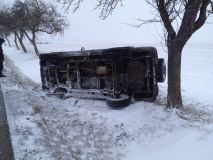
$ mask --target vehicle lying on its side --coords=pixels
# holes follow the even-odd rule
[[[153,47],[120,47],[118,48],[114,48],[98,50],[86,50],[67,52],[56,52],[39,55],[40,60],[42,88],[47,91],[51,95],[60,95],[64,98],[72,96],[86,98],[105,99],[107,104],[112,107],[116,107],[127,106],[131,100],[154,101],[158,94],[158,82],[164,82],[166,74],[166,68],[164,59],[158,59],[157,50]]]

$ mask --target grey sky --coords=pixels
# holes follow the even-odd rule
[[[101,20],[98,16],[100,10],[92,10],[94,7],[94,1],[90,0],[91,1],[84,1],[81,6],[80,10],[73,14],[69,14],[70,24],[69,30],[65,36],[65,39],[73,41],[94,42],[99,42],[130,43],[144,43],[146,42],[157,43],[162,40],[159,35],[163,36],[161,33],[162,29],[159,25],[155,24],[149,25],[145,25],[138,29],[124,24],[122,23],[127,23],[132,24],[139,23],[136,19],[140,18],[143,19],[147,19],[153,17],[153,11],[151,7],[144,1],[140,0],[124,0],[123,2],[124,6],[116,9],[113,15],[109,17],[105,20]],[[203,28],[196,32],[191,39],[190,42],[195,43],[213,43],[213,39],[211,35],[213,35],[213,24],[206,24]],[[213,23],[213,17],[208,21]]]
[[[116,9],[112,16],[110,16],[105,20],[98,18],[99,10],[93,10],[96,0],[85,0],[81,5],[80,10],[73,14],[74,13],[69,12],[68,17],[70,24],[69,30],[66,31],[64,37],[61,39],[71,42],[81,42],[98,43],[96,42],[105,43],[147,43],[145,42],[154,43],[158,43],[162,40],[159,35],[161,35],[162,28],[158,25],[145,25],[138,29],[124,24],[125,23],[133,24],[137,24],[139,22],[135,19],[141,18],[142,19],[147,19],[153,17],[153,11],[149,5],[145,1],[141,0],[124,0],[123,2],[124,6]],[[196,32],[191,39],[190,42],[195,43],[213,43],[213,39],[211,35],[213,35],[213,24],[206,24],[203,28]],[[213,17],[208,21],[213,23]]]

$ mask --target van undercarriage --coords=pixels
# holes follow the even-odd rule
[[[156,48],[150,47],[140,47],[136,48],[132,47],[123,47],[121,48],[115,48],[99,50],[87,50],[67,52],[59,52],[43,54],[40,55],[41,77],[43,90],[46,90],[49,95],[59,95],[63,98],[74,97],[86,98],[105,99],[108,105],[115,107],[125,106],[128,105],[131,99],[149,101],[154,101],[158,94],[158,86],[157,82],[163,82],[165,79],[165,64],[164,59],[158,59]]]

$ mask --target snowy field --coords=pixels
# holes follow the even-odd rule
[[[213,97],[213,46],[206,44],[191,44],[186,47],[183,52],[182,79],[182,91],[185,110],[180,111],[174,110],[169,111],[165,110],[166,98],[166,82],[159,86],[160,90],[159,97],[155,103],[136,102],[121,110],[115,110],[107,106],[104,101],[82,99],[72,98],[63,100],[53,97],[47,97],[41,90],[40,82],[39,63],[38,57],[32,54],[19,51],[14,48],[4,47],[4,52],[6,56],[6,67],[4,71],[7,77],[0,80],[3,89],[13,144],[16,160],[37,160],[41,159],[46,160],[95,160],[171,160],[202,160],[213,160]],[[158,47],[159,57],[167,58],[166,54],[162,49],[160,45],[154,44],[86,44],[50,43],[48,44],[41,44],[38,46],[42,53],[60,50],[79,50],[83,45],[86,49],[111,47],[120,46],[154,46]],[[28,50],[32,53],[32,46],[27,46]]]

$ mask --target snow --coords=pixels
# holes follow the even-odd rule
[[[202,137],[202,133],[196,130],[181,130],[168,136],[155,141],[150,143],[149,146],[143,146],[136,144],[132,144],[134,145],[130,146],[130,150],[131,154],[125,158],[126,160],[131,159],[140,159],[157,160],[161,159],[168,160],[172,159],[174,160],[178,160],[182,159],[187,160],[193,159],[194,160],[198,160],[202,159],[209,160],[213,158],[213,154],[210,148],[212,148],[213,147],[211,142],[213,137],[212,135],[207,135],[209,136]],[[143,149],[141,151],[141,148],[145,148]]]
[[[41,91],[40,84],[39,62],[38,57],[31,53],[32,48],[29,44],[27,47],[30,53],[24,53],[13,48],[3,46],[5,55],[8,59],[5,71],[9,79],[1,79],[1,83],[3,87],[9,122],[16,158],[17,159],[40,159],[71,159],[104,159],[139,160],[143,159],[148,160],[176,160],[180,159],[187,160],[193,159],[198,160],[202,159],[207,160],[213,160],[213,154],[212,150],[213,144],[213,91],[211,86],[213,86],[213,53],[213,46],[205,44],[190,44],[183,50],[182,81],[182,89],[184,105],[185,109],[181,111],[177,110],[165,110],[166,96],[166,82],[159,85],[160,91],[159,96],[156,103],[137,102],[123,109],[117,110],[108,107],[103,101],[73,98],[62,100],[55,97],[48,97]],[[64,43],[52,42],[53,43],[41,44],[38,46],[42,53],[57,51],[79,50],[83,46],[88,49],[114,47],[117,46],[157,46],[160,57],[167,59],[167,57],[159,44],[90,44]],[[11,70],[15,70],[13,74]]]
[[[192,98],[199,103],[211,106],[213,101],[212,100],[211,96],[213,95],[213,91],[211,86],[213,86],[213,75],[212,64],[213,56],[212,52],[213,50],[212,46],[201,48],[194,46],[196,47],[190,47],[184,50],[183,59],[182,80],[182,86],[184,90],[184,97],[188,98]]]
[[[32,54],[27,54],[13,48],[7,48],[5,51],[5,53],[9,59],[10,60],[13,62],[15,62],[14,65],[20,69],[20,72],[24,73],[24,74],[34,81],[38,83],[41,83],[40,74],[39,61],[38,57]]]

